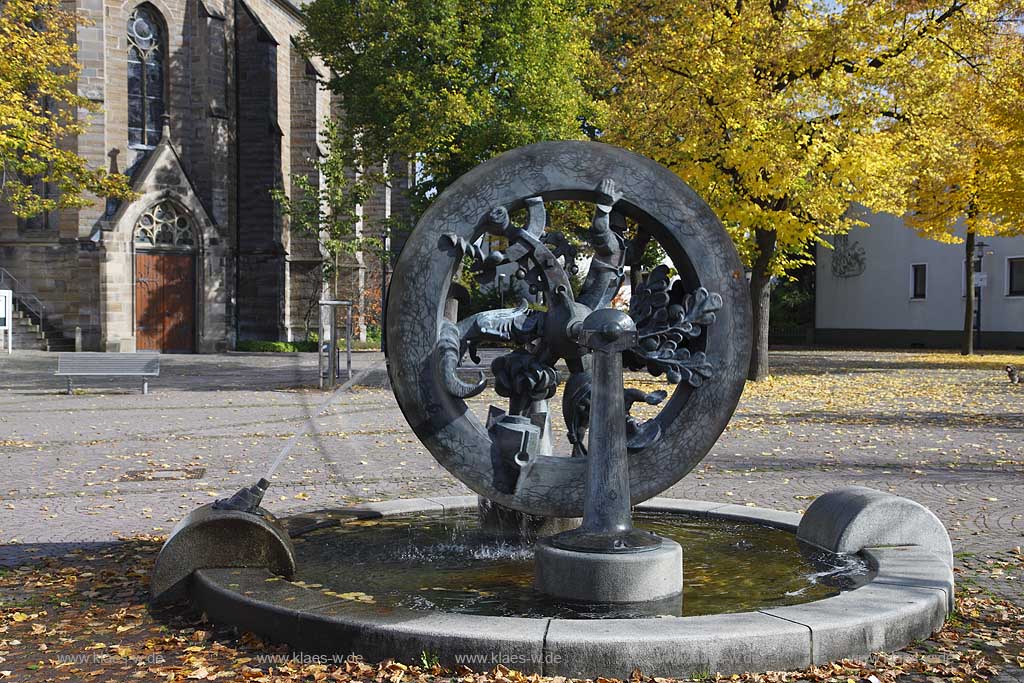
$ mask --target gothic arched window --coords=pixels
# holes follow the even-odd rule
[[[155,205],[142,214],[136,225],[134,239],[137,248],[158,248],[184,250],[192,250],[195,246],[193,226],[189,216],[173,202],[168,199]]]
[[[128,42],[128,124],[129,146],[139,148],[154,148],[159,141],[161,132],[161,120],[164,110],[164,66],[165,56],[162,23],[156,11],[151,6],[139,5],[130,15],[127,26]]]

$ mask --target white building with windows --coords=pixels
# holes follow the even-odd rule
[[[816,264],[816,307],[814,341],[820,345],[937,348],[958,346],[961,340],[966,299],[964,244],[944,244],[921,237],[894,215],[879,214],[868,217],[869,227],[852,231],[849,235],[829,238],[833,248],[818,246]],[[982,257],[974,264],[980,305],[978,347],[984,349],[1024,349],[1024,237],[1012,238],[980,237],[977,253]]]

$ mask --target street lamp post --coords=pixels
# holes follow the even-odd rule
[[[990,255],[994,253],[990,251],[986,254],[986,250],[989,246],[986,242],[980,241],[975,244],[977,262],[975,270],[975,282],[974,293],[976,302],[974,323],[975,337],[975,346],[981,349],[982,317],[982,291],[987,285],[987,278],[983,268],[983,260],[985,255]]]

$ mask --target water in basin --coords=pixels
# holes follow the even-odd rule
[[[614,618],[653,616],[647,611],[628,605],[611,606],[558,601],[533,590],[533,545],[494,539],[480,531],[475,510],[459,513],[428,513],[379,519],[349,521],[302,535],[296,541],[298,580],[365,605],[368,601],[384,609],[403,608],[498,616],[584,618]],[[858,556],[829,554],[799,544],[792,533],[760,525],[659,513],[636,513],[634,524],[679,542],[684,550],[682,615],[687,616],[755,610],[822,599],[862,584],[870,578],[866,564]]]

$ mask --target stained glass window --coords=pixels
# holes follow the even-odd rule
[[[172,248],[190,250],[194,248],[194,236],[191,221],[187,214],[174,203],[170,201],[165,201],[155,205],[142,214],[136,225],[134,241],[137,247],[162,248]]]
[[[128,111],[129,145],[138,148],[154,148],[160,139],[162,117],[164,110],[164,47],[162,23],[153,8],[140,4],[130,15],[127,26],[128,42]]]

